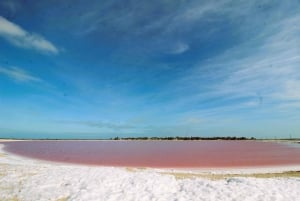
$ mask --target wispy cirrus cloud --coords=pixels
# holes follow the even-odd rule
[[[21,82],[41,82],[43,81],[39,78],[32,75],[28,72],[20,68],[16,67],[11,67],[7,68],[3,67],[0,66],[0,74],[2,74],[16,81]]]
[[[255,17],[247,19],[237,6],[225,7],[221,10],[217,8],[212,7],[201,14],[202,18],[202,22],[208,20],[212,16],[218,19],[213,13],[219,11],[218,16],[222,15],[224,20],[232,25],[236,37],[241,39],[239,42],[219,53],[206,59],[199,59],[199,61],[182,74],[180,78],[169,83],[160,93],[156,94],[157,99],[162,98],[169,98],[165,108],[169,111],[181,113],[178,118],[196,119],[197,118],[206,120],[215,119],[223,119],[219,121],[230,118],[243,119],[251,118],[256,119],[264,118],[268,119],[284,117],[289,118],[297,114],[300,108],[300,73],[299,69],[300,63],[300,37],[299,39],[300,27],[296,25],[300,23],[299,7],[292,8],[284,4],[273,9],[274,4],[269,1],[263,3],[255,2],[257,8],[251,3],[246,3],[241,6],[249,11],[245,13],[254,13]],[[196,20],[201,26],[201,19],[196,16],[186,18],[184,13],[181,20]],[[266,13],[271,17],[264,19]],[[288,14],[288,10],[293,11]],[[189,14],[198,14],[193,12]]]
[[[0,37],[4,38],[5,39],[12,44],[18,47],[29,49],[33,49],[43,53],[48,53],[55,54],[59,53],[59,49],[52,43],[41,36],[37,34],[33,33],[31,33],[25,30],[18,25],[8,20],[1,16],[0,17]]]
[[[300,38],[299,40],[300,29],[297,25],[300,21],[300,15],[287,16],[283,19],[264,26],[264,28],[251,38],[245,42],[224,52],[224,53],[202,63],[192,69],[181,81],[185,83],[185,87],[191,89],[192,87],[197,98],[194,101],[206,101],[205,97],[209,99],[221,98],[219,100],[231,99],[232,109],[236,109],[238,105],[244,107],[251,107],[261,105],[264,99],[270,104],[267,108],[277,110],[274,108],[291,103],[291,108],[295,108],[295,102],[298,102],[298,109],[300,105],[300,95],[299,91],[300,81],[300,73],[299,69],[300,61]],[[215,81],[211,84],[207,85],[207,89],[203,91],[203,87],[194,86],[204,81]],[[252,22],[251,26],[259,26],[259,22]],[[253,104],[253,99],[257,99],[257,104]],[[228,107],[228,103],[222,106]]]
[[[98,128],[102,128],[116,130],[123,130],[134,129],[138,128],[134,126],[133,125],[117,123],[104,122],[100,121],[67,121],[63,120],[65,121],[57,121],[58,123],[67,124],[73,124],[82,125],[90,127]]]
[[[300,101],[298,93],[297,88],[295,83],[299,83],[300,79],[299,67],[300,63],[300,48],[298,44],[300,44],[299,33],[300,35],[300,28],[296,26],[300,21],[300,16],[296,15],[279,21],[268,26],[259,34],[239,49],[245,52],[244,56],[241,55],[240,59],[233,58],[229,55],[236,55],[237,49],[233,49],[223,56],[231,58],[231,64],[225,63],[230,73],[226,75],[224,81],[217,87],[221,92],[238,96],[245,96],[259,93],[263,96],[265,96],[274,101],[288,101],[295,100]],[[257,41],[261,41],[261,44],[253,48]],[[246,54],[247,51],[252,53],[250,55]],[[243,63],[238,63],[239,59]]]
[[[168,53],[171,54],[175,54],[173,55],[180,54],[181,54],[189,50],[189,45],[187,43],[179,42],[180,43],[175,43],[171,49],[170,49]]]

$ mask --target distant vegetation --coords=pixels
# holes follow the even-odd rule
[[[10,138],[0,137],[0,140],[50,140],[100,140],[260,140],[273,141],[271,140],[280,141],[290,141],[296,143],[300,143],[300,138],[257,138],[259,139],[252,137],[237,137],[233,136],[219,137],[192,137],[194,136],[188,137],[183,137],[178,136],[174,137],[124,137],[104,138]]]
[[[241,137],[233,137],[229,136],[225,137],[192,137],[194,136],[188,137],[181,137],[178,136],[174,137],[130,137],[118,138],[120,137],[111,138],[111,140],[256,140],[256,138],[252,137],[251,138]]]

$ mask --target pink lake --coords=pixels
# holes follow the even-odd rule
[[[47,141],[43,140],[41,141],[21,141],[1,142],[5,145],[4,150],[18,155],[33,158],[57,162],[72,163],[88,165],[111,166],[134,167],[174,168],[211,168],[234,167],[248,167],[271,166],[294,165],[300,165],[300,146],[290,146],[286,143],[278,143],[255,141],[224,141],[220,140],[212,141]]]

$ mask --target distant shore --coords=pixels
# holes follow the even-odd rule
[[[192,141],[211,140],[254,140],[258,141],[275,142],[287,142],[300,143],[300,138],[280,138],[272,139],[274,138],[265,139],[250,137],[236,137],[232,136],[224,137],[193,137],[195,136],[187,137],[182,137],[176,136],[178,137],[117,137],[105,139],[79,139],[74,138],[72,139],[60,138],[62,139],[54,138],[0,138],[0,142],[17,141],[42,141],[46,140],[51,141],[133,141],[137,140],[142,141]]]

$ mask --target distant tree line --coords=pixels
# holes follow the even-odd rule
[[[256,138],[252,137],[251,138],[243,137],[228,136],[226,137],[193,137],[195,136],[187,137],[181,137],[177,136],[175,137],[125,137],[121,138],[117,137],[111,138],[111,140],[256,140]]]

